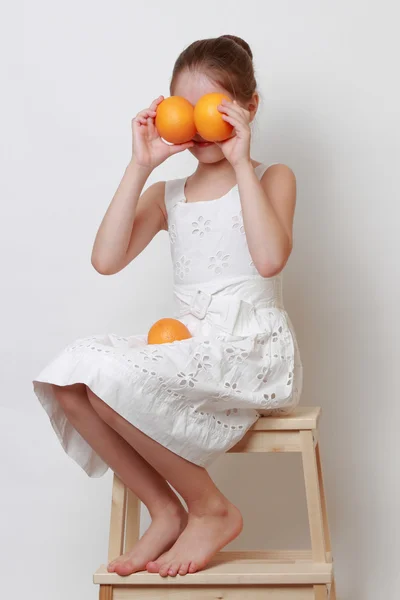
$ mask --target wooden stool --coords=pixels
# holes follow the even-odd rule
[[[283,550],[218,552],[204,570],[192,574],[162,577],[158,573],[154,574],[143,571],[124,577],[107,571],[105,564],[94,574],[94,584],[100,584],[100,600],[256,600],[336,600],[330,537],[318,439],[318,421],[321,411],[319,407],[298,407],[289,416],[271,417],[260,417],[237,445],[228,452],[301,452],[304,475],[312,550]],[[108,557],[108,562],[131,549],[139,538],[140,501],[114,474]]]

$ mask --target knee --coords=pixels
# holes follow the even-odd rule
[[[52,385],[55,397],[64,410],[69,415],[77,415],[81,411],[83,403],[88,401],[85,384],[76,384],[64,386],[60,386],[53,384]]]
[[[114,411],[100,398],[87,386],[87,396],[90,403],[92,407],[101,419],[105,422],[111,425],[114,421],[116,415]]]

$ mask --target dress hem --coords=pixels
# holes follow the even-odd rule
[[[94,373],[92,360],[84,354],[75,355],[73,361],[71,354],[63,352],[36,377],[32,380],[35,393],[42,405],[65,452],[91,477],[100,477],[106,473],[109,467],[69,422],[63,409],[55,397],[51,384],[65,386],[80,383],[88,387],[122,417],[145,434],[179,456],[206,469],[221,455],[238,442],[260,416],[254,408],[254,420],[242,429],[238,436],[238,429],[233,436],[231,429],[224,435],[215,435],[223,432],[212,423],[207,435],[220,442],[220,448],[215,447],[211,453],[205,453],[204,447],[193,448],[192,444],[188,445],[187,440],[195,440],[199,430],[199,421],[203,420],[191,414],[189,405],[174,415],[180,421],[171,432],[165,427],[162,431],[151,425],[155,415],[141,411],[139,406],[135,403],[135,410],[130,411],[128,415],[123,402],[118,402],[118,376],[106,372],[107,359]],[[186,437],[179,441],[175,435],[183,426]],[[118,362],[112,361],[112,369],[120,366]],[[85,453],[89,453],[89,458],[85,459]],[[57,367],[53,366],[58,361]],[[55,368],[59,373],[54,373]],[[65,434],[68,427],[68,435]]]

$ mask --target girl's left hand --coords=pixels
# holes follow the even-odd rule
[[[230,102],[226,100],[222,100],[221,104],[217,107],[222,114],[222,118],[229,123],[234,126],[234,135],[226,140],[217,143],[227,159],[235,169],[241,162],[250,162],[250,142],[251,138],[250,121],[250,112],[239,105],[236,100]]]

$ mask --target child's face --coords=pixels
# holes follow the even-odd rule
[[[179,75],[176,80],[173,91],[174,95],[180,96],[185,98],[194,106],[201,97],[207,93],[218,92],[228,94],[228,92],[203,73],[198,71],[194,72],[184,70]],[[197,132],[193,139],[195,145],[189,149],[199,162],[208,163],[214,163],[224,159],[224,154],[217,144],[212,142],[205,142]]]

